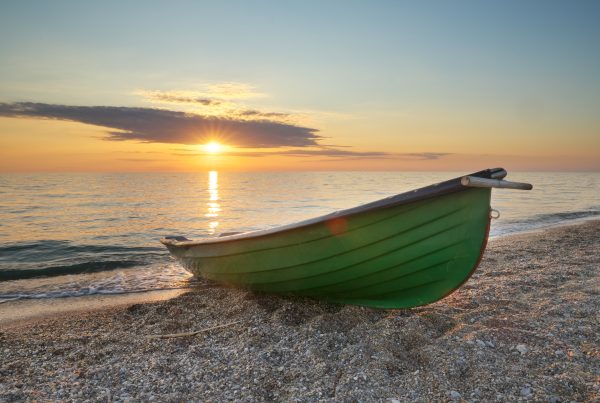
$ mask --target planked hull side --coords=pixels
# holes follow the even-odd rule
[[[426,304],[439,300],[459,287],[474,271],[487,241],[491,190],[483,188],[464,188],[466,189],[432,198],[330,219],[312,224],[265,235],[229,241],[182,246],[167,245],[174,256],[189,270],[200,277],[257,291],[289,295],[298,295],[324,299],[335,302],[385,308],[407,308]]]

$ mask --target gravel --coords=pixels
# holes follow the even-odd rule
[[[528,351],[528,349],[526,345],[522,344],[518,344],[516,347],[516,350],[521,354],[526,354]]]
[[[47,400],[76,401],[180,401],[184,400],[305,401],[375,400],[386,401],[596,401],[600,400],[599,305],[600,221],[577,225],[495,239],[489,245],[479,270],[458,292],[435,304],[409,310],[378,310],[360,307],[334,305],[313,300],[267,296],[210,285],[167,301],[48,318],[0,330],[0,401]],[[145,336],[211,329],[194,336],[151,340]]]

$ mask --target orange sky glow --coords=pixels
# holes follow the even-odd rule
[[[557,136],[540,145],[535,137],[522,138],[517,135],[502,137],[501,130],[486,130],[490,137],[477,135],[477,127],[466,128],[455,134],[436,137],[436,128],[431,124],[419,126],[415,122],[413,130],[423,130],[426,134],[408,142],[399,135],[395,136],[393,127],[377,127],[373,130],[380,134],[370,142],[358,141],[353,150],[364,151],[385,150],[391,155],[380,157],[309,155],[285,154],[295,149],[290,147],[266,148],[239,148],[226,144],[218,134],[209,137],[209,141],[193,145],[185,145],[106,140],[106,128],[79,123],[45,119],[0,118],[0,172],[129,172],[225,170],[230,171],[323,170],[413,170],[469,171],[492,166],[503,166],[512,170],[600,170],[600,140],[591,137],[587,143],[571,143],[567,137]],[[436,150],[445,155],[427,156],[423,150]],[[352,139],[353,131],[345,126],[344,130],[349,143]],[[368,129],[357,121],[354,132]],[[347,122],[331,122],[331,127],[344,126]]]
[[[141,8],[134,3],[85,4],[67,1],[36,4],[13,2],[2,7],[0,24],[0,172],[90,172],[347,170],[474,171],[498,165],[510,170],[600,171],[600,29],[597,2],[571,4],[567,2],[478,4],[379,2],[341,2],[252,5],[246,2],[191,2],[178,19],[163,18],[174,10],[166,3]],[[198,24],[197,15],[214,15]]]

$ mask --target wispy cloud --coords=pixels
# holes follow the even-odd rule
[[[189,104],[214,105],[229,104],[233,105],[233,101],[245,100],[249,99],[266,97],[266,94],[257,91],[254,86],[248,84],[229,82],[230,83],[208,84],[202,85],[199,89],[193,90],[170,90],[166,91],[158,90],[138,90],[133,92],[147,101],[159,103]]]
[[[209,84],[201,91],[179,90],[162,91],[156,90],[139,90],[134,92],[144,100],[159,105],[177,105],[178,108],[202,115],[235,118],[241,120],[268,120],[280,122],[297,124],[302,119],[302,115],[283,112],[261,111],[255,108],[251,108],[243,104],[241,100],[267,96],[254,90],[254,87],[244,84],[237,83]]]
[[[262,157],[283,156],[306,157],[315,157],[313,156],[327,157],[335,159],[354,159],[358,160],[371,159],[426,160],[435,160],[452,154],[450,153],[436,153],[432,152],[414,153],[396,153],[376,151],[358,151],[344,150],[328,147],[321,147],[314,149],[295,149],[271,151],[232,151],[221,153],[225,156],[246,157]],[[197,157],[199,156],[214,155],[207,152],[198,152],[193,150],[179,149],[172,155],[181,156]]]
[[[423,160],[436,160],[449,155],[452,155],[452,153],[426,152],[423,152],[419,153],[409,153],[399,154],[408,158],[413,158]]]
[[[263,119],[286,120],[293,117],[293,115],[289,113],[277,112],[264,112],[252,109],[247,109],[245,110],[233,111],[234,115],[244,118]]]
[[[158,103],[171,104],[185,104],[207,106],[220,106],[224,104],[223,100],[212,98],[200,93],[189,91],[137,91],[136,94],[142,96],[145,100]]]
[[[19,103],[0,103],[0,116],[11,117],[30,117],[74,121],[109,128],[106,139],[111,140],[134,140],[146,142],[194,145],[217,139],[234,146],[258,148],[281,147],[298,147],[317,146],[321,136],[317,135],[318,129],[264,119],[260,120],[247,120],[230,117],[205,116],[177,111],[148,108],[97,106],[74,106],[38,103],[21,102]]]
[[[156,90],[140,89],[133,92],[137,96],[141,97],[143,101],[151,103],[161,108],[173,108],[207,116],[227,117],[242,120],[268,120],[303,126],[315,125],[324,119],[357,119],[356,114],[350,114],[320,110],[308,110],[304,109],[280,111],[264,110],[248,105],[255,99],[269,97],[266,93],[260,92],[252,85],[243,83],[227,82],[199,85],[193,89]]]

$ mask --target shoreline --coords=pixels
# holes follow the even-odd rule
[[[571,219],[555,223],[553,223],[536,228],[529,229],[512,232],[507,233],[498,235],[490,236],[488,240],[490,242],[494,240],[506,237],[534,234],[548,230],[552,230],[552,229],[572,226],[576,226],[590,222],[600,221],[600,217],[595,215],[590,216]]]
[[[12,327],[48,318],[63,313],[83,312],[88,311],[108,310],[130,304],[149,303],[167,300],[194,290],[193,288],[188,288],[146,291],[116,294],[98,294],[81,296],[54,298],[21,298],[13,300],[0,301],[0,330],[4,327]],[[505,234],[490,236],[488,240],[488,247],[499,241],[509,238],[534,235],[553,230],[567,227],[584,225],[588,222],[600,222],[600,218],[594,216],[569,220],[565,222],[557,223],[542,227]]]
[[[31,299],[22,299],[4,302],[0,306],[0,330],[23,326],[48,319],[52,319],[64,314],[76,314],[115,309],[134,304],[157,302],[172,299],[191,290],[187,288],[185,289],[148,291],[136,293],[116,294],[98,294],[94,295],[59,298]]]
[[[458,291],[431,305],[405,310],[380,310],[353,306],[335,305],[313,300],[261,295],[238,289],[218,287],[190,290],[174,298],[154,302],[140,301],[94,310],[70,310],[68,315],[39,316],[30,321],[16,322],[0,331],[0,380],[0,400],[198,400],[308,400],[491,401],[593,401],[600,398],[600,335],[597,310],[600,305],[600,220],[591,221],[492,239],[478,269]],[[150,336],[199,331],[196,335],[159,339]]]

